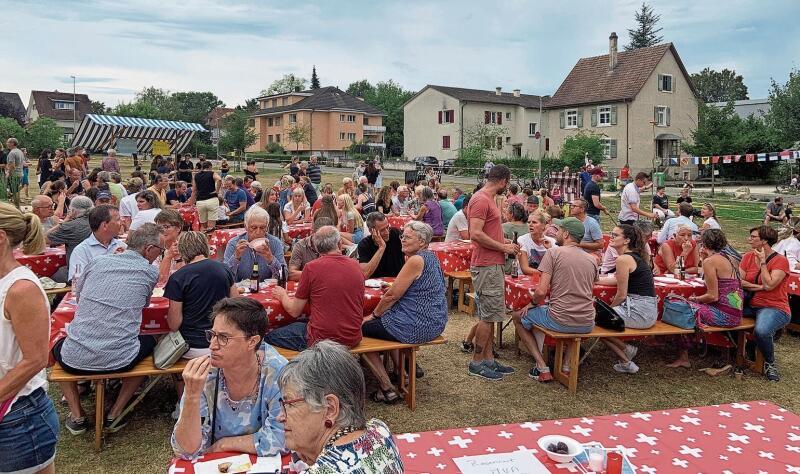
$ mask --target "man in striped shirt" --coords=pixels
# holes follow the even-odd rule
[[[314,155],[310,157],[310,162],[307,167],[306,171],[306,175],[314,186],[318,194],[319,194],[321,182],[321,177],[322,173],[321,168],[318,163],[318,155]]]

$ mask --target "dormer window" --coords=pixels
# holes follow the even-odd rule
[[[54,101],[54,108],[57,110],[74,110],[75,108],[75,103],[71,101]]]

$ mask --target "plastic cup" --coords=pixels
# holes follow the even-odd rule
[[[606,474],[621,474],[622,470],[623,457],[620,453],[616,452],[608,452],[607,457],[606,470]]]

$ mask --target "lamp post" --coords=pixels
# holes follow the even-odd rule
[[[76,111],[77,107],[76,96],[76,76],[73,75],[69,77],[71,77],[73,81],[73,139],[74,139],[76,131]]]

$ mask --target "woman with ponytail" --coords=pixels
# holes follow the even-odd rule
[[[43,288],[35,274],[14,259],[13,250],[22,243],[25,254],[41,253],[46,243],[39,218],[29,213],[24,214],[10,204],[0,203],[0,454],[0,472],[53,473],[55,452],[58,439],[59,423],[52,401],[47,397],[45,369],[48,359],[49,319],[49,304]]]

